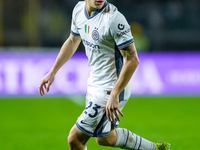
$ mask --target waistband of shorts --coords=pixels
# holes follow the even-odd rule
[[[107,95],[110,95],[111,93],[111,89],[95,88],[96,87],[87,87],[87,93],[92,94],[99,92],[97,93],[103,93]]]

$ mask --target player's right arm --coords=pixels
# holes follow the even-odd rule
[[[43,77],[38,87],[39,92],[42,97],[45,94],[44,89],[48,92],[50,87],[54,80],[54,78],[59,69],[66,63],[75,52],[77,49],[81,41],[81,37],[79,36],[75,36],[71,34],[70,35],[67,40],[66,40],[62,46],[58,55],[56,59],[54,64],[46,76]]]

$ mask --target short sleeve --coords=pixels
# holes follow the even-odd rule
[[[121,49],[129,45],[134,42],[134,41],[131,31],[130,26],[125,18],[120,12],[116,12],[115,14],[110,21],[110,28],[109,26],[111,35],[113,37],[118,48],[119,49]]]
[[[74,9],[72,15],[71,28],[71,34],[73,34],[75,36],[80,36],[76,23],[76,13],[77,5],[79,4],[77,4]]]

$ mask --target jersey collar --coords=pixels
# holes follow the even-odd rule
[[[98,9],[89,17],[86,10],[86,5],[85,8],[85,12],[84,10],[86,18],[89,19],[93,18],[95,16],[100,12],[107,6],[108,2],[106,0],[104,4],[100,9]]]

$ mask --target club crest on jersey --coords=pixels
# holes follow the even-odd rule
[[[96,28],[96,26],[92,32],[92,36],[93,40],[97,41],[99,39],[99,35],[98,28]]]

